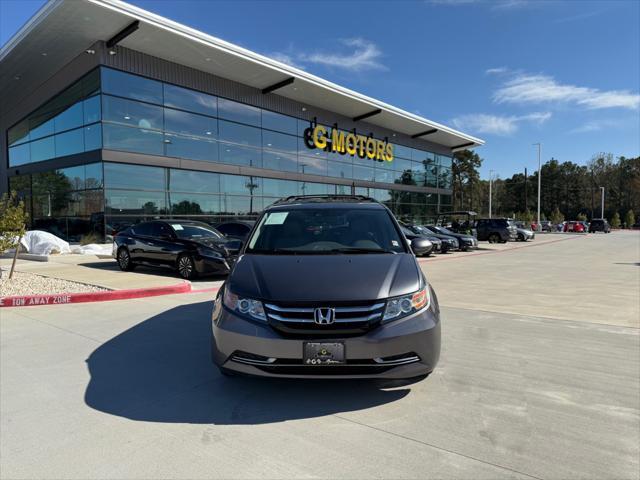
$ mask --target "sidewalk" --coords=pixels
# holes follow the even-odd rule
[[[100,259],[94,255],[70,255],[51,255],[48,262],[40,262],[17,259],[16,270],[20,272],[24,272],[98,286],[113,290],[122,290],[171,286],[181,283],[182,279],[174,272],[169,269],[164,269],[138,266],[134,272],[121,271],[114,259]],[[224,277],[206,277],[192,281],[194,291],[216,287],[222,284]],[[10,268],[12,260],[8,258],[0,258],[0,265],[5,269]]]

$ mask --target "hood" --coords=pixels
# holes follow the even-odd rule
[[[400,254],[313,255],[244,255],[239,258],[227,282],[233,292],[239,295],[266,301],[281,302],[332,302],[369,301],[401,295],[417,291],[422,284],[422,275],[413,254]]]
[[[205,247],[213,249],[222,253],[227,253],[225,246],[228,242],[228,239],[205,238],[200,238],[196,239],[180,239],[183,243],[187,245],[191,245],[195,247]]]

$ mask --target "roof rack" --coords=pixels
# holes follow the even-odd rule
[[[319,195],[294,195],[282,198],[273,203],[276,204],[290,203],[304,201],[314,202],[315,201],[337,201],[335,202],[347,201],[370,202],[379,203],[378,201],[370,197],[362,195],[327,194],[323,195]]]

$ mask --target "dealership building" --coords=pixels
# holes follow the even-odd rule
[[[47,230],[72,242],[92,233],[100,237],[128,224],[155,217],[188,217],[214,223],[223,219],[252,217],[280,197],[301,194],[362,194],[386,203],[398,217],[425,222],[452,206],[452,156],[455,151],[484,144],[481,140],[345,88],[318,77],[120,1],[112,0],[53,0],[43,6],[0,51],[0,193],[13,189],[26,202],[32,228]]]

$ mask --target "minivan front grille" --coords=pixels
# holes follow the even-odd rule
[[[385,301],[366,304],[352,305],[319,305],[315,306],[305,305],[300,306],[296,305],[268,304],[264,305],[268,320],[272,327],[286,335],[316,337],[349,336],[360,335],[365,333],[379,324],[384,313]],[[315,318],[315,311],[317,307],[325,311],[329,309],[333,309],[333,321],[328,324],[317,324]]]

